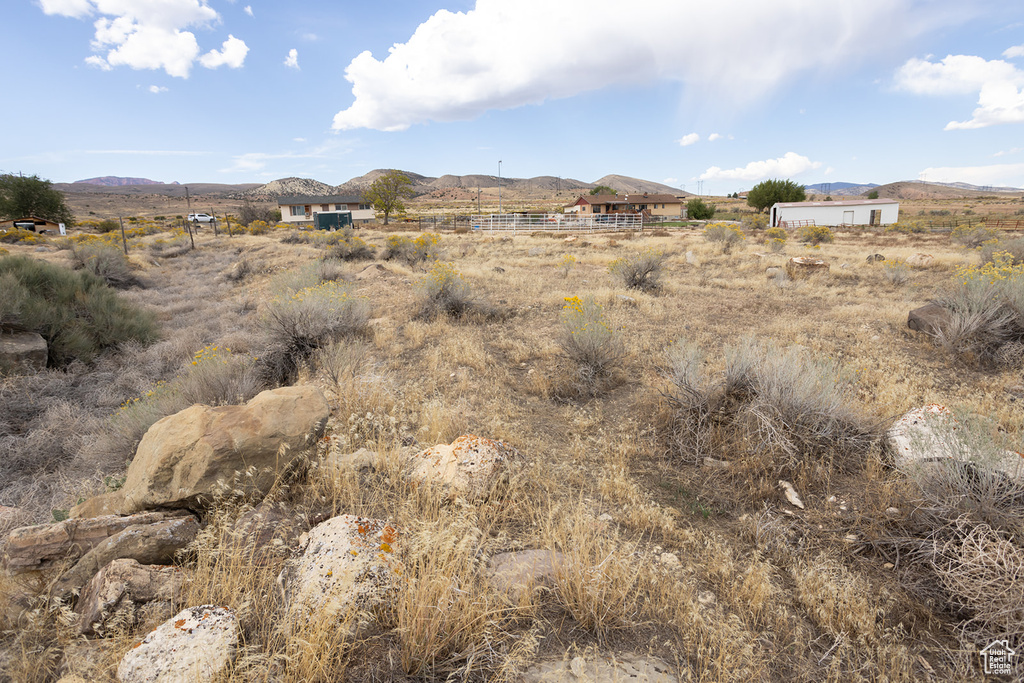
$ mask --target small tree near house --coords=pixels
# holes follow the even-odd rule
[[[372,205],[376,212],[383,215],[383,223],[387,225],[392,214],[401,214],[405,212],[404,200],[414,196],[411,180],[404,174],[396,170],[391,170],[374,181],[364,195],[365,200]]]

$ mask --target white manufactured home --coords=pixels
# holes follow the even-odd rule
[[[899,205],[898,201],[889,199],[859,199],[855,200],[777,203],[770,208],[770,227],[794,228],[809,225],[836,226],[882,226],[898,222]]]

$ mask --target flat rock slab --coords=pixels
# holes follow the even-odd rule
[[[213,605],[204,605],[183,610],[161,625],[128,651],[118,666],[117,677],[121,683],[169,683],[210,681],[225,671],[235,656],[239,640],[239,629],[237,619],[231,610]]]
[[[793,257],[788,260],[786,264],[786,273],[792,279],[808,278],[817,273],[823,273],[828,272],[830,268],[830,264],[823,259],[811,257]]]
[[[917,331],[934,336],[948,327],[950,320],[950,314],[948,310],[936,303],[931,303],[924,306],[911,310],[908,315],[908,328]]]
[[[124,485],[118,491],[91,499],[73,509],[71,517],[89,517],[111,512],[126,514],[161,507],[203,508],[224,485],[266,492],[282,472],[314,444],[323,431],[330,412],[328,403],[318,388],[306,384],[262,392],[244,405],[214,407],[196,405],[158,421],[146,432],[128,469]]]
[[[503,553],[494,556],[489,563],[488,577],[491,584],[501,591],[515,592],[536,586],[549,584],[555,581],[558,573],[566,560],[562,553],[550,550],[533,549],[523,551]]]
[[[370,608],[382,604],[394,595],[403,569],[394,555],[399,536],[398,531],[385,521],[358,517],[353,515],[340,515],[313,527],[302,539],[302,555],[289,561],[278,580],[283,590],[287,606],[287,626],[291,628],[311,620],[343,618],[354,612],[366,615]],[[355,633],[371,623],[363,616],[347,624]]]
[[[120,610],[128,610],[134,613],[134,608],[156,600],[176,600],[183,586],[186,575],[179,567],[160,565],[143,565],[132,559],[117,559],[108,564],[95,575],[82,593],[78,603],[80,615],[79,630],[82,634],[103,633],[108,620]]]
[[[411,478],[422,482],[441,486],[447,490],[451,498],[462,497],[471,500],[484,499],[505,473],[510,459],[516,455],[516,451],[508,445],[488,439],[471,435],[462,435],[450,444],[439,444],[412,456]]]
[[[45,370],[48,359],[48,349],[47,342],[40,334],[33,332],[19,332],[15,333],[0,333],[0,373],[8,372],[21,373],[33,373]]]
[[[579,655],[571,660],[555,660],[539,662],[523,673],[522,679],[524,683],[677,683],[678,679],[667,664],[660,659],[635,655],[612,656],[607,655],[585,658]]]
[[[36,525],[13,530],[7,538],[4,556],[4,566],[13,573],[46,569],[61,561],[76,560],[110,537],[134,526],[146,526],[177,519],[192,518],[187,511],[161,511],[125,516],[110,515],[88,519],[69,519],[58,523]]]
[[[105,539],[88,552],[54,584],[53,591],[54,595],[62,595],[82,587],[104,567],[118,559],[133,559],[143,564],[171,564],[178,552],[187,547],[196,537],[200,529],[198,521],[190,513],[186,516],[146,525],[133,525]]]

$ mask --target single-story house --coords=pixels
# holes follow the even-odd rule
[[[683,198],[667,194],[630,193],[611,195],[583,195],[565,209],[567,213],[575,213],[581,216],[629,213],[627,214],[643,213],[649,216],[661,216],[675,218],[684,218],[686,203]]]
[[[278,203],[282,218],[282,222],[294,224],[312,224],[315,213],[329,212],[350,211],[354,223],[375,221],[375,213],[370,204],[361,197],[352,195],[304,196],[279,196]]]
[[[53,221],[32,216],[28,216],[30,217],[0,221],[0,229],[5,231],[12,228],[16,228],[39,233],[46,232],[59,232],[60,224]]]
[[[808,225],[835,226],[883,226],[898,222],[899,202],[891,199],[857,199],[859,200],[784,202],[776,203],[770,208],[769,227],[793,228]]]

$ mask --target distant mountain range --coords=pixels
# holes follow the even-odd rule
[[[805,186],[806,193],[842,196],[859,196],[875,190],[879,192],[879,197],[886,198],[918,199],[923,198],[952,198],[962,196],[966,193],[973,195],[992,193],[1017,193],[1024,192],[1021,188],[986,186],[980,186],[959,182],[953,183],[927,182],[916,180],[906,180],[886,184],[837,182],[831,183],[819,183]]]
[[[430,177],[407,171],[402,171],[412,182],[412,189],[419,195],[445,189],[479,189],[497,188],[499,184],[503,190],[528,194],[542,192],[587,192],[600,185],[608,186],[622,193],[661,193],[679,196],[688,195],[679,189],[660,183],[619,175],[607,175],[593,182],[553,176],[540,176],[529,178],[511,178],[488,175],[444,175],[440,177]],[[270,198],[282,195],[359,195],[391,169],[376,169],[337,186],[331,186],[316,180],[292,177],[276,180],[241,193],[244,197],[257,198]]]
[[[865,184],[845,182],[825,183],[824,182],[811,185],[806,185],[805,189],[808,193],[845,196],[854,196],[866,193],[879,186],[873,183],[863,183]]]
[[[105,176],[75,181],[71,184],[82,184],[95,185],[107,187],[133,186],[136,185],[161,185],[165,183],[144,178],[121,177],[115,176]],[[179,183],[175,182],[170,184],[176,185]]]

